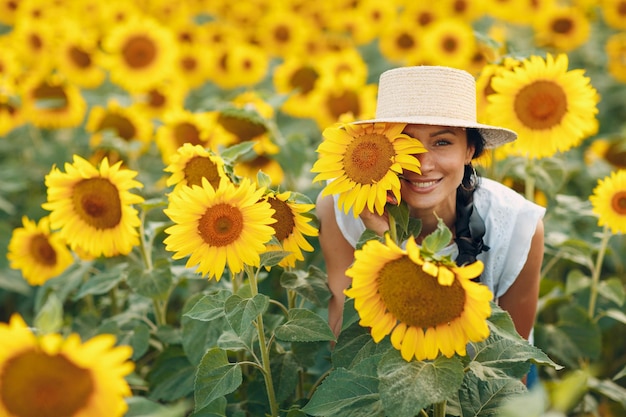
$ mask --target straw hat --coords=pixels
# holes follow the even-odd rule
[[[516,139],[517,135],[513,130],[478,123],[476,117],[476,85],[474,77],[466,71],[442,66],[414,66],[397,68],[386,71],[380,76],[375,119],[358,121],[354,123],[388,122],[474,128],[480,132],[485,141],[485,148],[493,148]]]

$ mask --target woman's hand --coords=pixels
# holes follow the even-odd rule
[[[364,223],[365,227],[375,232],[380,236],[384,236],[385,232],[386,232],[390,229],[389,220],[389,215],[386,209],[381,216],[373,212],[369,211],[367,207],[361,212],[360,217]],[[388,192],[387,201],[392,204],[397,204],[397,201],[394,196]]]

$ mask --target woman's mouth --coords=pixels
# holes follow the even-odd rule
[[[439,182],[439,180],[419,181],[414,181],[410,180],[402,175],[399,175],[399,179],[403,180],[407,182],[414,187],[420,189],[426,189],[433,186]]]

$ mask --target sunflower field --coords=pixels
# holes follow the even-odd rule
[[[626,416],[626,0],[278,0],[0,0],[0,249],[0,417],[422,416],[503,417]],[[375,117],[378,76],[387,69],[415,65],[441,65],[464,69],[476,77],[479,122],[515,129],[520,138],[480,158],[478,171],[545,207],[545,256],[533,345],[523,340],[483,286],[470,281],[482,272],[480,265],[459,267],[434,255],[450,243],[451,232],[442,226],[419,247],[410,238],[404,250],[391,240],[365,239],[350,271],[355,284],[347,293],[342,333],[336,339],[327,321],[328,291],[314,204],[326,181],[337,176],[337,156],[320,163],[327,150],[324,133],[344,123]],[[453,332],[397,327],[362,306],[371,293],[374,260],[385,257],[428,278],[433,301],[426,311],[451,315]],[[385,193],[343,195],[343,205],[383,209]],[[396,233],[407,238],[415,224],[398,208]],[[452,312],[444,307],[453,288],[467,308]],[[530,370],[536,382],[524,384]]]

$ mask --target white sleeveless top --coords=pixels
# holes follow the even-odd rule
[[[474,193],[474,208],[483,220],[485,224],[486,232],[483,238],[485,244],[490,248],[487,252],[483,252],[476,257],[484,263],[484,270],[481,276],[481,282],[488,286],[496,299],[503,295],[515,280],[526,262],[530,248],[532,238],[538,222],[545,214],[545,208],[529,201],[515,191],[496,181],[486,178],[481,178],[478,187]],[[347,214],[338,208],[335,194],[335,213],[338,225],[344,237],[354,248],[366,228],[360,217],[355,218],[351,210]],[[452,259],[456,258],[458,251],[457,244],[453,242],[444,249],[442,254],[450,255]]]

